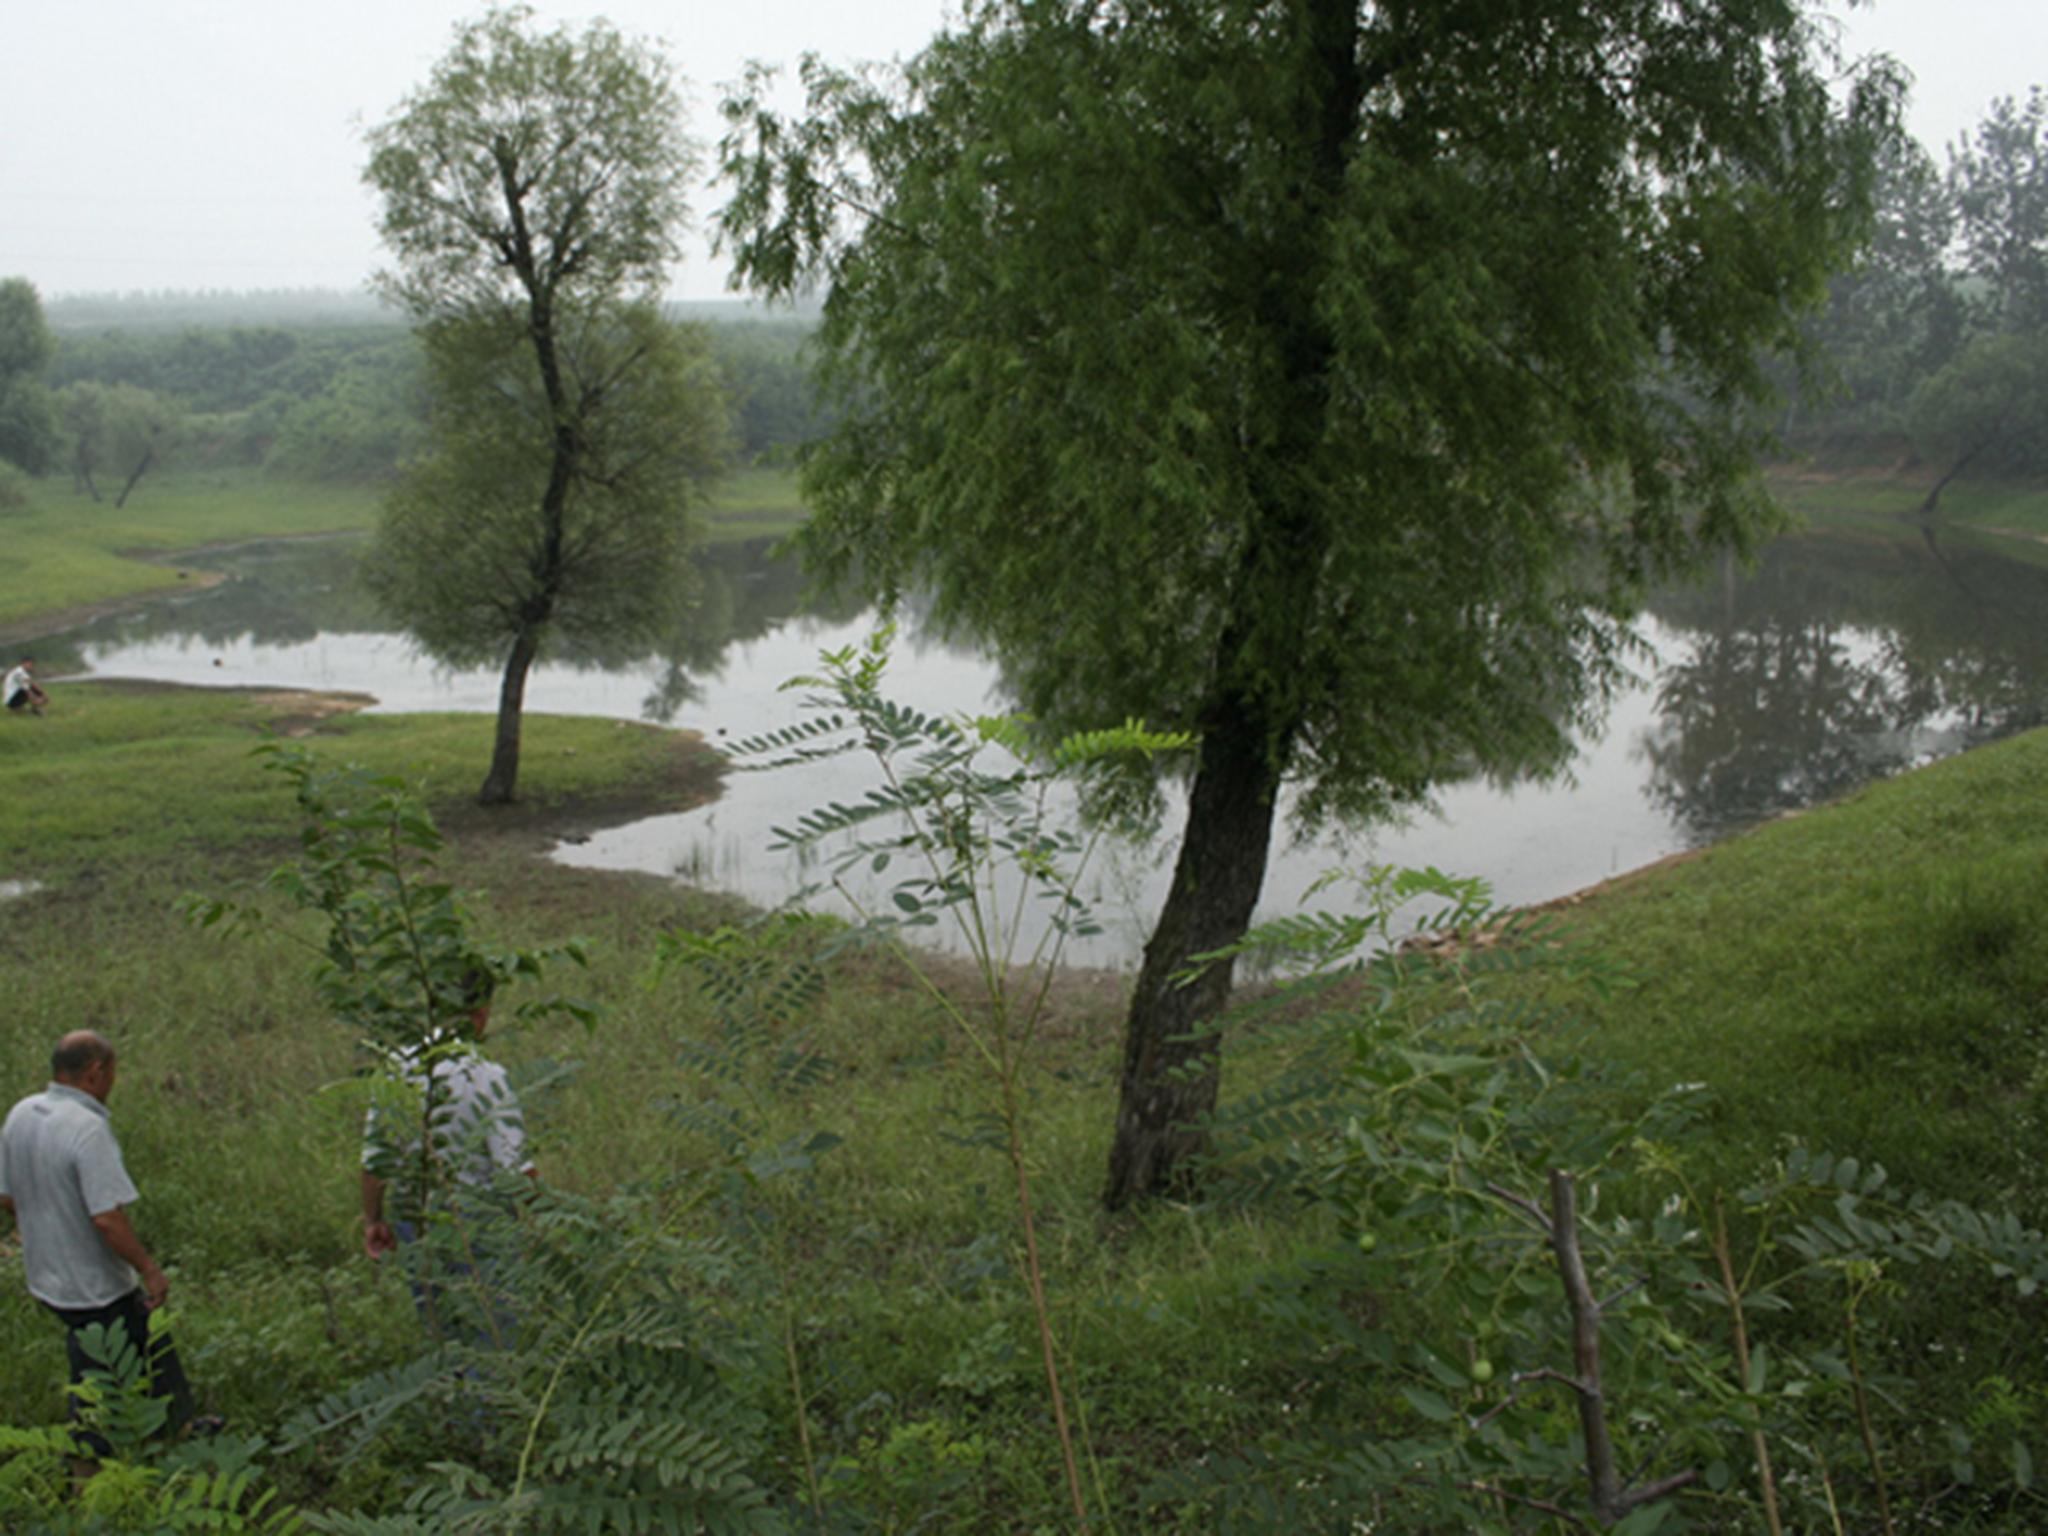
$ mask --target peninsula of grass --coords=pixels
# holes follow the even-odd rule
[[[8,556],[0,574],[0,634],[24,635],[60,626],[63,619],[189,584],[197,572],[179,567],[178,558],[221,545],[264,539],[368,532],[379,517],[381,489],[373,485],[299,481],[268,476],[257,470],[170,472],[143,480],[126,507],[117,510],[109,499],[96,502],[57,477],[29,483],[27,505],[0,509],[0,534]],[[700,516],[706,541],[723,542],[784,537],[805,518],[792,470],[747,467],[722,481]]]
[[[55,477],[31,483],[28,504],[0,511],[8,557],[0,581],[0,629],[20,629],[26,622],[174,588],[191,578],[169,557],[215,545],[256,539],[360,531],[373,525],[377,509],[377,493],[368,487],[275,480],[253,470],[170,473],[144,480],[124,508],[115,509],[110,498],[96,502]]]
[[[1783,465],[1767,476],[1770,489],[1779,502],[1797,517],[1824,523],[1844,516],[1909,521],[1919,520],[1936,477],[1926,471],[1901,471],[1891,467],[1818,472]],[[2048,487],[2034,481],[2017,482],[1961,480],[1942,488],[1938,503],[1939,519],[1947,526],[2048,540]]]
[[[55,882],[80,869],[236,862],[249,850],[286,847],[297,828],[292,798],[278,776],[261,771],[261,744],[301,742],[325,760],[399,778],[457,826],[482,813],[469,804],[490,760],[494,719],[480,714],[359,714],[366,697],[260,689],[203,689],[139,682],[67,683],[45,716],[13,714],[0,721],[0,799],[12,812],[0,824],[0,877]],[[532,714],[522,730],[521,802],[496,824],[501,832],[685,809],[716,795],[722,760],[693,734],[602,718]]]

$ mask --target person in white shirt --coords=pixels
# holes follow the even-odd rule
[[[115,1049],[96,1032],[81,1030],[64,1035],[52,1052],[52,1083],[16,1104],[0,1129],[0,1208],[12,1214],[20,1230],[27,1289],[65,1324],[72,1384],[106,1364],[85,1347],[88,1328],[120,1329],[148,1367],[153,1395],[169,1403],[164,1431],[176,1431],[192,1421],[192,1392],[175,1350],[162,1332],[152,1341],[149,1314],[165,1302],[170,1281],[136,1234],[125,1209],[140,1197],[125,1169],[105,1103],[117,1078]],[[108,1449],[97,1436],[80,1434],[96,1455]]]
[[[405,1054],[400,1063],[403,1091],[371,1108],[365,1121],[360,1178],[364,1252],[378,1260],[421,1238],[429,1221],[443,1215],[467,1220],[492,1210],[491,1189],[504,1174],[537,1178],[537,1169],[527,1154],[523,1113],[503,1067],[477,1051],[488,1030],[493,981],[479,970],[469,980],[470,1009],[461,1030]],[[440,1266],[442,1273],[428,1274],[423,1260],[414,1282],[415,1299],[431,1331],[443,1332],[439,1303],[448,1280],[475,1273],[468,1261]],[[501,1322],[509,1319],[494,1300],[491,1310]]]
[[[7,674],[4,683],[0,685],[0,699],[4,699],[5,707],[11,712],[27,711],[41,716],[47,704],[47,696],[34,679],[34,657],[25,657]]]

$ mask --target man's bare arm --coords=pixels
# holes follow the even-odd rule
[[[141,1277],[147,1306],[152,1309],[161,1305],[167,1297],[169,1282],[164,1272],[151,1257],[135,1232],[123,1207],[116,1207],[106,1212],[94,1214],[91,1219],[102,1239],[114,1254],[135,1268]]]
[[[364,1229],[363,1245],[367,1255],[375,1260],[396,1248],[396,1237],[390,1225],[384,1218],[384,1180],[365,1170],[361,1175],[361,1200]]]

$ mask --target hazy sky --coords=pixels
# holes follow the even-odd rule
[[[25,274],[48,296],[107,291],[358,287],[381,260],[369,198],[360,185],[363,125],[382,120],[446,48],[453,23],[482,11],[482,0],[372,0],[316,5],[303,0],[0,0],[0,276]],[[550,23],[604,14],[627,32],[660,38],[691,87],[693,128],[701,139],[715,137],[717,88],[752,58],[787,61],[808,49],[840,62],[913,53],[947,14],[945,0],[625,0],[589,6],[542,2],[535,9]],[[1915,74],[1914,132],[1937,152],[1977,120],[1990,98],[2048,82],[2048,5],[2039,0],[1885,0],[1850,12],[1833,0],[1853,52],[1889,51]],[[679,297],[716,297],[724,291],[723,272],[701,251],[676,276]],[[700,217],[716,206],[719,193],[707,187],[695,199]]]

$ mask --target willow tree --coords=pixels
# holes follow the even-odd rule
[[[685,221],[684,184],[695,163],[668,66],[658,53],[598,21],[579,33],[534,30],[529,10],[514,7],[464,25],[427,84],[372,133],[365,179],[382,199],[381,231],[397,262],[381,283],[417,320],[432,384],[428,452],[400,477],[371,561],[372,585],[431,655],[460,665],[492,656],[503,664],[494,752],[479,798],[489,805],[514,798],[526,675],[550,636],[652,641],[671,619],[685,570],[685,510],[717,465],[724,414],[700,345],[665,325],[653,310]]]
[[[844,417],[806,462],[810,552],[892,590],[928,585],[940,621],[994,644],[1025,708],[1063,730],[1136,716],[1199,733],[1176,872],[1134,985],[1106,1199],[1114,1206],[1175,1179],[1216,1096],[1218,1015],[1232,968],[1190,961],[1243,935],[1261,889],[1283,785],[1297,783],[1304,817],[1372,818],[1417,801],[1454,772],[1557,764],[1571,728],[1598,711],[1644,584],[1708,549],[1751,541],[1771,515],[1752,474],[1765,349],[1796,340],[1795,320],[1864,232],[1873,148],[1894,130],[1897,88],[1885,70],[1854,80],[1838,105],[1824,39],[1795,0],[983,0],[900,71],[833,72],[807,60],[808,111],[778,116],[759,81],[727,105],[725,236],[746,279],[772,293],[826,285],[822,356]]]

